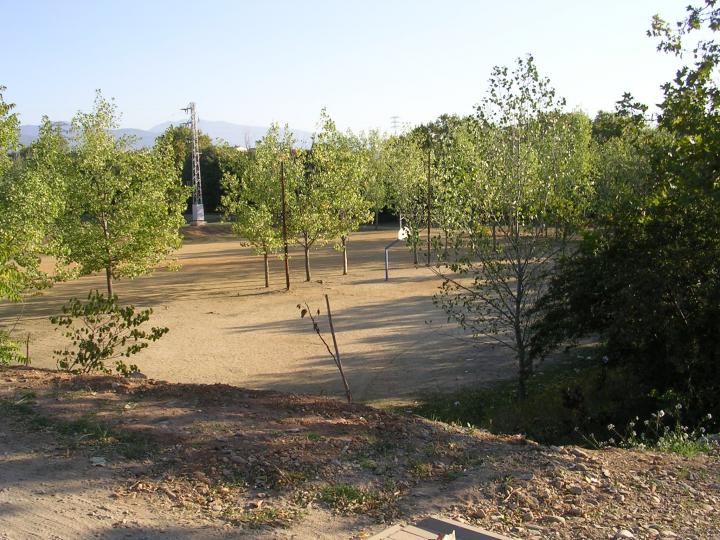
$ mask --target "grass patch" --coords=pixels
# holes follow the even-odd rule
[[[504,381],[486,388],[460,390],[449,394],[425,395],[413,412],[430,419],[466,426],[483,428],[497,434],[513,434],[522,433],[532,439],[545,444],[587,444],[586,436],[591,433],[599,437],[610,436],[606,425],[613,424],[623,425],[638,415],[649,415],[657,402],[648,396],[648,390],[626,368],[604,369],[597,360],[587,357],[567,359],[551,366],[543,366],[528,380],[526,400],[518,401],[515,381]]]
[[[317,495],[317,499],[323,502],[336,511],[343,513],[365,514],[388,518],[396,515],[395,502],[400,492],[391,489],[377,490],[359,487],[345,483],[328,484],[321,488]]]

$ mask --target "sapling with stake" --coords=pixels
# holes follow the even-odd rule
[[[352,398],[349,386],[343,370],[341,359],[334,329],[328,294],[325,295],[327,310],[328,321],[333,343],[334,353],[328,343],[322,334],[318,323],[318,319],[320,315],[320,309],[317,309],[314,316],[309,306],[306,301],[304,307],[300,304],[296,304],[302,318],[308,315],[313,325],[313,329],[317,334],[335,363],[339,371],[345,390],[348,403],[352,403]]]

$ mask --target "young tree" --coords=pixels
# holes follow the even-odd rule
[[[533,305],[545,289],[548,272],[564,249],[568,237],[548,238],[544,233],[549,222],[568,231],[571,224],[577,225],[578,207],[584,204],[583,196],[588,186],[582,141],[589,138],[589,122],[584,124],[585,133],[563,120],[560,110],[563,102],[557,98],[547,79],[541,78],[531,57],[519,60],[514,70],[496,67],[491,76],[489,94],[477,108],[477,118],[483,139],[480,160],[488,163],[475,183],[462,183],[464,187],[482,186],[477,192],[465,192],[461,196],[473,200],[498,228],[501,238],[493,243],[484,232],[482,224],[474,222],[462,206],[456,219],[462,231],[473,231],[472,242],[464,241],[465,258],[446,267],[461,274],[456,278],[443,271],[437,271],[445,279],[442,290],[435,300],[454,320],[477,336],[487,336],[513,351],[517,360],[520,399],[526,395],[526,381],[533,368],[528,353]],[[568,197],[570,192],[580,195]]]
[[[40,255],[51,252],[52,246],[47,242],[50,227],[62,208],[62,179],[59,169],[67,145],[59,131],[47,119],[43,119],[38,139],[21,153],[16,152],[17,146],[18,124],[15,115],[11,113],[12,105],[4,103],[0,91],[0,299],[19,301],[26,290],[50,285],[52,279],[40,269]]]
[[[315,244],[320,245],[326,243],[337,229],[337,218],[334,198],[337,187],[334,183],[336,177],[328,173],[326,169],[324,150],[319,145],[324,144],[322,131],[331,120],[323,109],[320,122],[321,132],[313,135],[313,143],[311,148],[304,158],[305,174],[293,184],[289,200],[292,217],[292,229],[297,236],[298,242],[303,248],[304,252],[306,281],[311,281],[310,250]]]
[[[376,130],[372,130],[365,136],[358,137],[358,145],[364,173],[362,181],[362,197],[369,202],[372,211],[374,216],[375,230],[378,229],[380,212],[388,205],[388,188],[386,181],[382,174],[382,157],[384,150],[385,140],[381,134]]]
[[[293,139],[291,131],[286,126],[281,137],[279,126],[273,123],[265,136],[257,144],[253,157],[248,160],[243,176],[227,171],[223,177],[222,186],[224,193],[222,200],[222,205],[226,219],[232,219],[231,224],[234,233],[245,238],[257,253],[263,254],[264,262],[265,287],[269,287],[269,256],[279,250],[283,245],[282,230],[282,199],[280,177],[280,163],[284,162],[285,172],[294,185],[297,181],[297,177],[302,174],[301,164],[293,160]]]
[[[388,188],[388,200],[401,219],[403,227],[409,232],[405,242],[414,254],[414,264],[418,264],[418,250],[421,228],[426,219],[427,213],[427,201],[426,156],[421,147],[417,134],[410,133],[405,135],[390,137],[384,146],[381,167],[381,173]]]
[[[313,174],[323,188],[328,191],[330,206],[330,219],[326,237],[339,237],[339,244],[335,247],[343,253],[343,275],[347,274],[348,269],[347,258],[347,246],[350,233],[356,230],[361,223],[368,222],[371,218],[369,201],[363,197],[363,184],[369,173],[369,163],[363,141],[350,133],[344,134],[338,132],[334,122],[324,114],[322,130],[316,136],[313,147]]]
[[[109,298],[113,296],[113,281],[120,277],[135,277],[149,272],[156,265],[167,258],[181,243],[180,228],[184,223],[183,212],[185,208],[189,190],[183,187],[175,167],[171,151],[165,146],[158,146],[151,150],[133,151],[130,147],[131,140],[127,138],[116,139],[109,130],[117,126],[116,105],[107,101],[98,93],[93,111],[89,113],[78,113],[71,123],[74,145],[66,170],[65,210],[55,230],[56,238],[62,248],[59,255],[63,263],[77,263],[78,272],[82,275],[105,270]]]

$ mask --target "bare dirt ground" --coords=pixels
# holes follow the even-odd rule
[[[227,226],[212,225],[187,230],[188,240],[177,255],[180,271],[159,270],[147,277],[116,282],[116,291],[122,302],[155,309],[152,324],[170,327],[170,333],[134,359],[142,371],[150,377],[176,382],[214,383],[221,382],[252,388],[334,395],[342,395],[342,386],[332,362],[307,320],[300,320],[296,305],[307,301],[311,308],[324,308],[324,294],[329,293],[341,354],[355,399],[362,401],[392,399],[432,390],[486,383],[513,375],[512,360],[507,351],[495,349],[489,344],[470,343],[431,301],[440,281],[426,267],[412,265],[412,256],[402,242],[391,250],[391,281],[384,282],[384,247],[396,238],[394,229],[369,230],[352,235],[349,250],[350,275],[342,276],[341,255],[330,246],[316,249],[312,254],[313,281],[305,283],[302,251],[294,248],[291,254],[292,290],[285,292],[281,261],[276,258],[271,261],[271,289],[263,288],[262,260],[228,234]],[[33,366],[54,368],[53,351],[64,343],[48,320],[72,295],[83,299],[91,289],[105,290],[104,276],[92,276],[60,284],[28,300],[24,306],[0,305],[0,321],[8,325],[22,310],[22,318],[16,329],[18,336],[30,335],[30,354]]]
[[[184,385],[96,376],[73,378],[66,374],[26,368],[0,369],[0,536],[3,540],[93,538],[223,538],[316,539],[365,538],[393,523],[411,522],[434,513],[520,538],[599,539],[720,539],[720,452],[688,458],[644,451],[602,450],[541,446],[519,437],[500,437],[481,430],[451,426],[415,417],[399,416],[361,405],[348,405],[330,398],[243,389],[227,385]]]

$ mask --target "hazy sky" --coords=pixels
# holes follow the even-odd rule
[[[469,114],[483,96],[492,65],[510,65],[517,56],[532,53],[542,74],[548,76],[569,105],[594,115],[598,109],[611,109],[624,90],[650,104],[660,102],[660,85],[672,77],[677,62],[655,50],[656,41],[644,35],[655,12],[673,21],[680,17],[688,0],[569,0],[461,1],[391,0],[201,1],[119,0],[70,1],[0,0],[0,85],[8,86],[5,99],[16,104],[23,123],[38,123],[43,113],[55,120],[68,120],[77,110],[90,108],[96,87],[117,101],[124,127],[148,128],[163,121],[183,118],[179,108],[196,100],[200,118],[260,126],[277,121],[302,129],[314,130],[321,107],[325,106],[340,127],[389,129],[391,115],[413,124],[428,121],[443,113]]]

